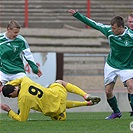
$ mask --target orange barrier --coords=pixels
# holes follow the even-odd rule
[[[90,18],[90,0],[87,0],[87,17]],[[87,28],[90,28],[88,25]]]
[[[28,27],[28,0],[25,0],[25,13],[24,11],[25,17],[24,15],[25,18],[24,23],[24,27]]]

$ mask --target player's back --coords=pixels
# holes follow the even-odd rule
[[[59,89],[54,89],[54,91],[50,88],[46,88],[37,83],[33,81],[27,77],[25,77],[20,79],[21,81],[21,88],[19,94],[18,101],[18,105],[22,105],[20,104],[23,103],[30,107],[32,109],[42,112],[46,115],[50,115],[56,113],[58,111],[60,104],[60,102]]]

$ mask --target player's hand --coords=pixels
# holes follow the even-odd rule
[[[38,68],[38,73],[37,74],[39,78],[42,74],[41,70]]]
[[[0,104],[0,108],[5,111],[8,112],[11,110],[9,106],[5,104]]]
[[[75,10],[71,9],[67,11],[73,15],[79,10]]]

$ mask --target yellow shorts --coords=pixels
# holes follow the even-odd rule
[[[67,92],[65,88],[63,88],[65,87],[58,83],[54,83],[50,85],[49,88],[54,89],[58,89],[59,91],[60,99],[61,97],[60,103],[60,107],[57,113],[55,114],[57,115],[51,116],[52,121],[53,120],[57,120],[55,119],[60,120],[65,120],[66,118],[66,106],[67,96]]]

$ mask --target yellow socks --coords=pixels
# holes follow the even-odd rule
[[[86,95],[87,95],[87,93],[83,91],[83,90],[76,86],[70,83],[68,83],[65,88],[66,88],[66,89],[68,92],[77,94],[83,97]]]
[[[85,106],[91,106],[92,104],[92,102],[90,101],[82,101],[84,102],[77,101],[73,101],[67,100],[66,107],[67,109],[76,107]]]

